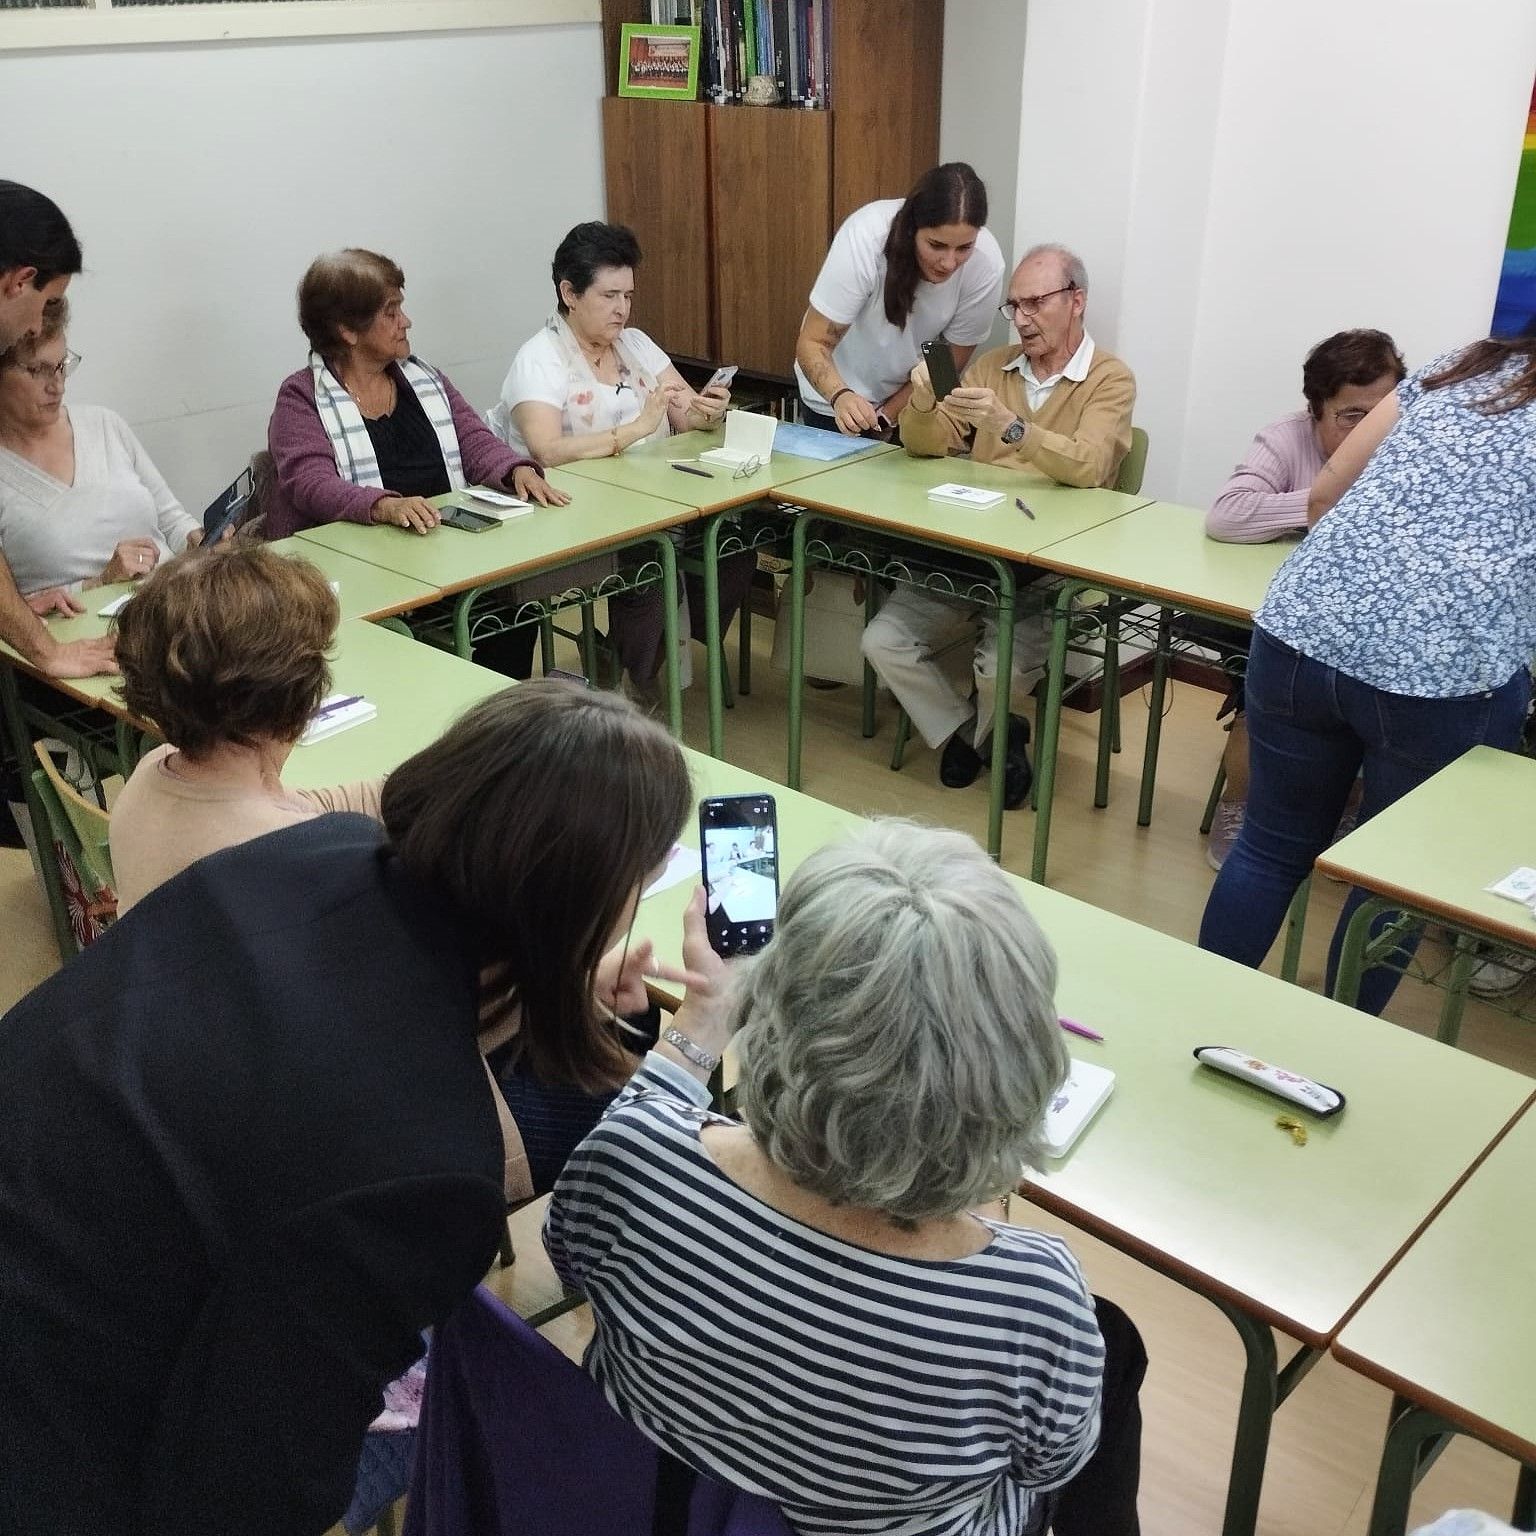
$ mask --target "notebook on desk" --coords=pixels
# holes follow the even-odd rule
[[[1111,1069],[1072,1058],[1068,1079],[1053,1098],[1047,1110],[1042,1138],[1044,1149],[1053,1158],[1064,1157],[1110,1096],[1115,1082],[1115,1074]]]

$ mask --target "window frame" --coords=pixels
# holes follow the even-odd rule
[[[193,42],[236,42],[248,40],[512,28],[596,22],[602,18],[600,0],[216,0],[212,3],[125,5],[108,0],[87,0],[86,6],[0,9],[0,51]]]

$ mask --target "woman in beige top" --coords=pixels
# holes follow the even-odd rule
[[[210,854],[329,811],[352,811],[378,817],[382,779],[322,790],[288,790],[281,783],[281,769],[331,683],[326,654],[340,620],[336,597],[321,573],[306,561],[287,559],[260,545],[237,544],[184,556],[156,570],[118,619],[117,656],[123,675],[122,696],[133,713],[154,722],[168,742],[142,759],[112,809],[111,846],[121,914],[158,886]]]

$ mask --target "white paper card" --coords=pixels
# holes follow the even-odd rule
[[[471,486],[466,488],[464,493],[478,501],[497,507],[508,508],[528,508],[531,504],[525,500],[504,492],[481,486]]]
[[[722,447],[708,450],[698,455],[700,461],[734,469],[756,458],[766,465],[771,457],[777,422],[776,418],[752,412],[732,410],[725,415],[725,439]]]
[[[996,505],[1004,499],[1004,493],[947,481],[930,489],[927,494],[929,499],[980,509],[988,508]]]
[[[1504,878],[1484,888],[1487,892],[1527,904],[1536,899],[1536,868],[1522,866],[1514,870]]]
[[[331,695],[322,701],[299,740],[299,746],[312,745],[345,730],[376,718],[378,711],[376,705],[359,696]]]
[[[686,880],[695,879],[699,876],[702,866],[699,851],[680,844],[673,847],[663,871],[642,894],[643,899],[668,889]]]
[[[136,594],[131,592],[121,594],[97,610],[98,616],[106,618],[113,618],[123,610]]]
[[[1042,1139],[1045,1150],[1052,1157],[1061,1157],[1069,1150],[1110,1095],[1114,1087],[1115,1073],[1109,1068],[1072,1058],[1067,1081],[1052,1099],[1046,1113]]]

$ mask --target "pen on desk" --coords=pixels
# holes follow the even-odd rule
[[[712,472],[696,466],[677,461],[669,461],[670,465],[674,470],[705,478],[715,478]]]
[[[1060,1015],[1058,1021],[1061,1028],[1067,1032],[1092,1041],[1101,1043],[1105,1040],[1102,1034],[1074,1020]]]
[[[1015,496],[1015,506],[1031,520],[1035,520],[1035,514],[1022,498]]]
[[[316,713],[316,718],[322,718],[335,713],[354,704],[361,702],[362,696],[355,695],[343,697],[324,703]]]

